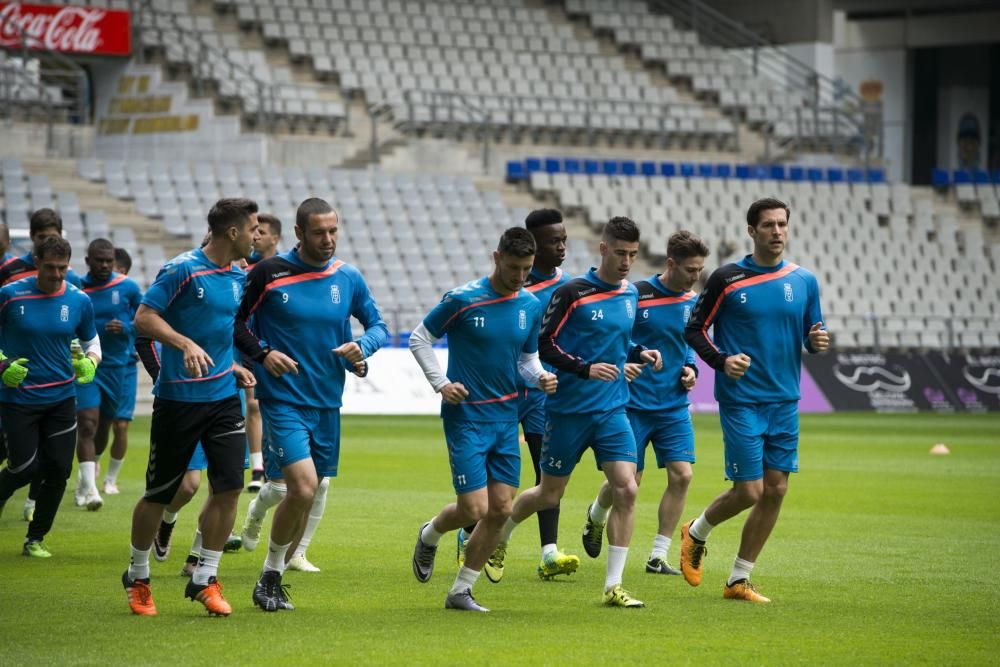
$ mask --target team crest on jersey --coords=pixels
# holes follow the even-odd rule
[[[630,300],[626,300],[625,304],[626,306],[626,312],[629,319],[634,319],[634,311]]]
[[[686,324],[687,323],[690,317],[691,313],[691,306],[689,305],[685,305],[683,311],[683,320]]]
[[[63,322],[68,322],[69,318],[69,309],[67,305],[62,305],[60,309],[60,320]]]
[[[787,302],[792,302],[794,298],[792,287],[790,283],[785,283],[783,287],[784,287],[784,297]]]
[[[330,293],[331,295],[331,299],[332,303],[337,304],[341,303],[341,297],[339,287],[338,285],[332,285]]]
[[[119,292],[118,290],[114,290],[112,291],[111,300],[113,305],[119,305],[120,303],[120,297]]]
[[[523,330],[526,329],[526,311],[522,309],[523,310],[519,310],[519,314],[518,319],[519,328]]]

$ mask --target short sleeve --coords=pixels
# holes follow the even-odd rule
[[[161,269],[153,283],[142,298],[141,304],[163,314],[179,293],[190,277],[190,268],[186,263],[166,264],[162,269]]]
[[[522,348],[522,352],[532,354],[538,352],[538,340],[540,331],[541,315],[541,305],[537,298],[533,298],[529,308],[530,318],[530,333]]]
[[[439,304],[432,309],[424,319],[423,323],[425,327],[435,338],[443,338],[448,331],[449,327],[454,323],[454,318],[462,310],[462,302],[451,293],[447,293],[443,298]]]
[[[77,337],[82,341],[88,341],[92,340],[98,336],[94,319],[94,312],[92,302],[86,295],[80,292],[81,313],[81,317],[76,330]]]

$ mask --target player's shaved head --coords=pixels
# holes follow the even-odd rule
[[[308,198],[301,203],[296,212],[296,225],[300,230],[307,231],[310,219],[315,215],[323,215],[337,212],[329,203],[322,199],[318,198]],[[339,222],[339,213],[337,216]]]

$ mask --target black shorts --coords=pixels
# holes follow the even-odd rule
[[[7,437],[8,459],[8,471],[12,474],[28,479],[34,476],[35,471],[41,469],[45,478],[54,483],[67,480],[71,472],[77,436],[76,399],[72,397],[57,403],[41,405],[32,405],[12,403],[0,403],[0,419]]]
[[[169,504],[180,485],[197,444],[201,441],[208,463],[208,479],[214,494],[243,488],[246,442],[245,421],[239,396],[235,395],[229,398],[207,403],[180,402],[159,398],[154,398],[150,440],[149,462],[147,467],[145,500],[154,503]]]

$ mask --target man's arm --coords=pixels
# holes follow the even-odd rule
[[[561,349],[557,343],[558,336],[570,313],[576,294],[570,282],[556,290],[544,312],[541,322],[538,344],[539,356],[543,362],[559,370],[576,375],[585,379],[589,377],[591,364],[581,358],[567,353]]]
[[[135,321],[137,334],[155,340],[179,350],[183,353],[185,369],[190,376],[197,378],[207,375],[214,362],[204,350],[192,340],[173,329],[163,318],[160,313],[146,305],[142,304],[136,314]]]
[[[703,292],[699,296],[685,329],[684,334],[686,341],[709,366],[718,371],[723,371],[728,354],[716,347],[708,334],[708,330],[717,319],[721,311],[725,285],[720,270],[716,270],[710,277]]]

